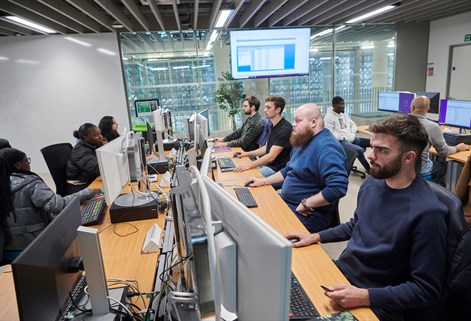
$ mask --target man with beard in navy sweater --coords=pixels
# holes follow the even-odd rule
[[[429,312],[434,311],[440,298],[445,275],[446,253],[446,236],[447,230],[445,218],[449,209],[438,200],[428,183],[419,177],[421,153],[427,143],[427,133],[416,117],[408,115],[397,114],[378,121],[369,128],[373,135],[371,141],[372,152],[368,155],[371,166],[370,172],[371,176],[363,183],[358,194],[356,210],[352,219],[348,222],[319,233],[309,234],[298,232],[288,232],[285,237],[300,239],[292,246],[300,247],[319,242],[331,242],[349,240],[348,244],[336,263],[352,285],[339,284],[329,286],[330,290],[324,293],[335,303],[346,309],[361,306],[369,306],[381,320],[431,320],[437,318],[439,314]]]
[[[293,147],[290,155],[290,159],[286,166],[274,174],[263,179],[253,177],[248,179],[245,184],[251,186],[258,186],[271,184],[283,183],[280,195],[289,207],[303,224],[311,232],[316,232],[328,228],[332,221],[336,202],[347,193],[348,179],[346,165],[346,157],[343,147],[324,125],[322,115],[317,105],[310,103],[298,107],[294,113],[293,130],[291,135],[290,142]]]

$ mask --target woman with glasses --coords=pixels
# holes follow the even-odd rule
[[[63,197],[51,190],[37,174],[31,172],[30,160],[23,151],[12,148],[0,149],[0,259],[4,264],[9,263],[20,254],[23,249],[35,239],[53,218],[52,214],[58,214],[74,197],[84,200],[95,194],[99,193],[100,189],[85,189],[77,193]]]
[[[72,194],[85,188],[100,175],[97,157],[95,150],[105,144],[107,140],[104,140],[98,127],[90,123],[86,123],[82,125],[73,133],[74,137],[78,139],[77,143],[73,148],[66,170],[67,180],[67,194]]]
[[[104,116],[100,121],[98,127],[100,130],[103,137],[109,142],[120,136],[118,132],[118,124],[115,119],[111,116]]]

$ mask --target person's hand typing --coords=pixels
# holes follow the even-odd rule
[[[463,143],[459,143],[461,144],[456,145],[457,150],[460,151],[464,151],[469,150],[469,145]]]

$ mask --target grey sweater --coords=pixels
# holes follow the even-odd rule
[[[456,153],[457,151],[456,147],[450,146],[447,144],[445,140],[441,130],[438,124],[428,119],[424,115],[410,114],[413,116],[417,117],[421,123],[424,127],[428,135],[428,143],[421,155],[422,166],[420,175],[431,173],[433,164],[429,156],[429,150],[432,145],[441,156],[447,156],[445,155]]]

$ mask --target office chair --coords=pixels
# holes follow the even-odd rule
[[[456,184],[455,191],[456,196],[460,199],[463,205],[463,209],[465,218],[471,228],[471,157],[470,157],[463,168]]]
[[[425,308],[414,310],[407,314],[404,320],[417,320],[418,315],[425,320],[435,320],[437,312],[441,314],[441,319],[448,320],[467,320],[471,314],[471,281],[471,253],[469,250],[471,247],[471,231],[464,218],[462,203],[452,192],[437,184],[429,181],[428,183],[439,200],[448,207],[449,211],[446,221],[447,227],[447,248],[446,275],[442,297],[439,310],[435,309]]]
[[[349,176],[354,167],[353,165],[355,160],[358,156],[358,153],[353,149],[345,145],[341,145],[343,146],[347,156],[347,176]],[[340,224],[339,202],[340,201],[336,201],[335,208],[333,214],[333,218],[331,223],[328,227],[334,227]]]
[[[363,179],[367,178],[366,177],[366,172],[359,170],[358,167],[353,165],[354,161],[358,156],[358,153],[354,152],[357,154],[351,165],[351,169],[350,171],[361,175],[359,176]],[[363,147],[363,150],[366,151],[366,148]],[[347,147],[350,151],[352,149]],[[346,146],[344,146],[345,149]]]
[[[56,193],[62,196],[67,196],[67,182],[66,169],[68,161],[70,157],[73,146],[69,143],[60,143],[44,147],[40,150],[42,154],[56,186]]]

